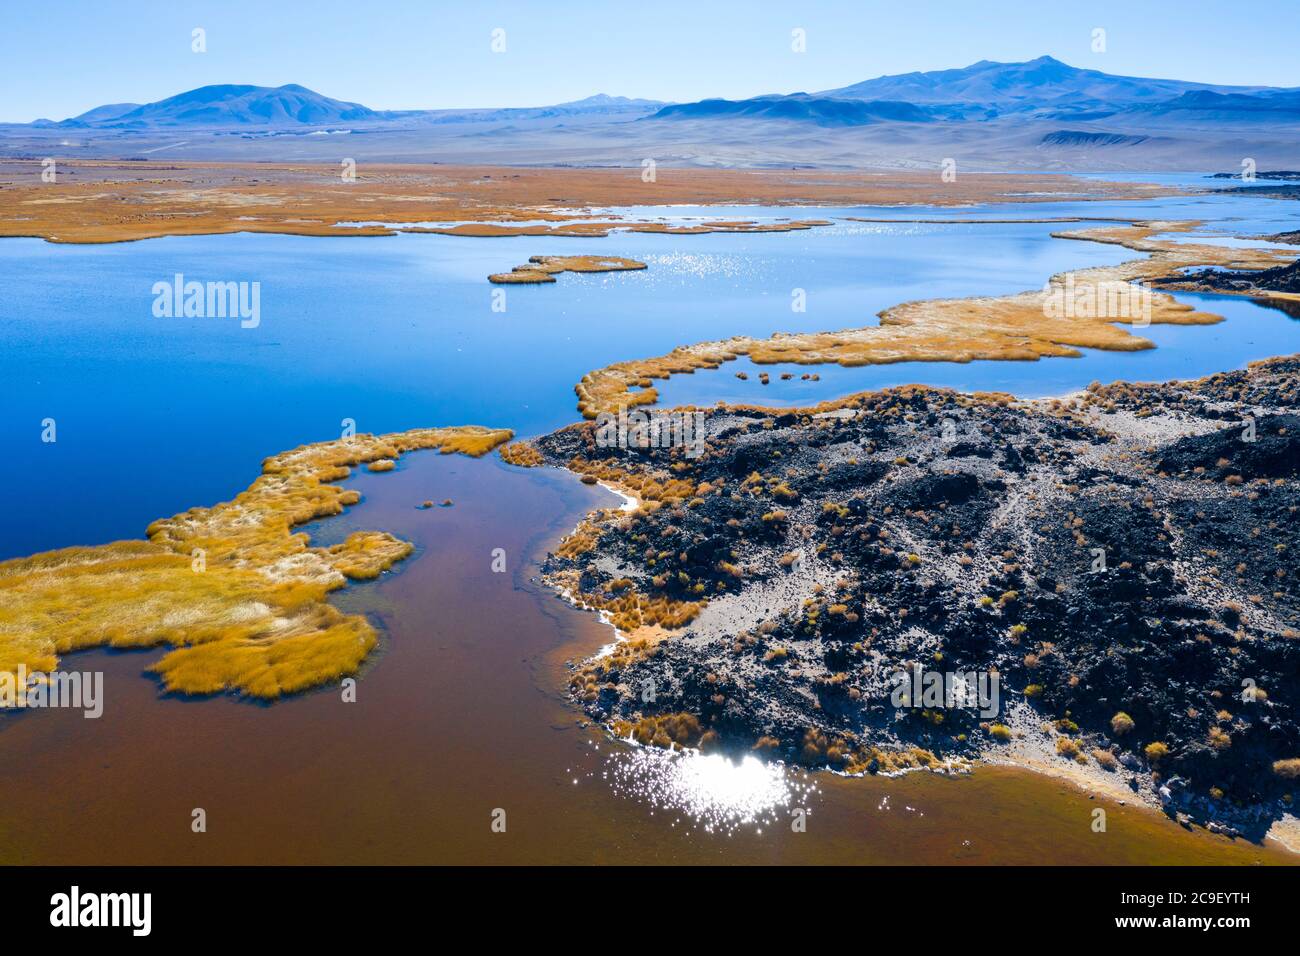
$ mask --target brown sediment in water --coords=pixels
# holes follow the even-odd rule
[[[168,691],[206,695],[230,690],[258,698],[276,698],[354,673],[376,643],[375,630],[363,616],[343,614],[326,601],[327,595],[352,580],[373,579],[412,552],[412,545],[385,532],[358,531],[336,546],[311,547],[307,535],[291,529],[306,522],[338,514],[361,499],[359,494],[334,483],[349,476],[351,467],[367,462],[371,471],[391,470],[395,458],[420,448],[479,457],[513,437],[510,431],[467,426],[423,429],[379,436],[365,435],[303,446],[265,459],[260,477],[234,500],[156,521],[147,530],[148,539],[58,550],[0,563],[0,672],[49,672],[57,667],[60,655],[91,647],[137,648],[166,644],[174,647],[151,667]]]
[[[621,257],[588,255],[560,256],[535,255],[530,257],[527,264],[516,266],[511,272],[488,275],[489,281],[495,284],[527,284],[554,283],[556,274],[565,272],[584,273],[597,273],[619,271],[633,271],[646,269],[646,264],[637,260]]]
[[[368,588],[335,592],[340,606],[382,614],[386,631],[383,664],[369,672],[354,704],[330,691],[298,696],[288,706],[248,707],[226,698],[195,706],[158,699],[136,656],[89,651],[76,666],[105,671],[105,719],[87,722],[78,710],[54,709],[5,723],[5,756],[25,773],[0,775],[6,829],[0,860],[9,864],[253,864],[599,863],[767,863],[1052,864],[1295,863],[1279,849],[1180,828],[1142,807],[1089,797],[1064,782],[1008,767],[980,766],[972,774],[852,778],[819,773],[808,805],[817,824],[796,835],[788,825],[712,833],[608,785],[606,774],[636,754],[592,727],[579,726],[572,702],[554,691],[569,679],[568,660],[587,658],[611,638],[598,620],[465,556],[502,548],[515,556],[520,578],[534,574],[529,555],[541,555],[604,494],[556,476],[437,456],[416,456],[391,475],[359,477],[368,486],[364,505],[339,517],[351,526],[387,527],[428,551]],[[435,485],[467,507],[430,517],[410,507]],[[509,840],[481,825],[486,808],[498,807],[503,787],[511,793]],[[194,839],[187,826],[197,801],[221,824],[221,840]],[[1091,832],[1091,812],[1100,805],[1108,811],[1108,834]]]
[[[677,225],[592,214],[590,208],[636,205],[959,205],[1056,200],[1066,190],[1078,201],[1150,198],[1182,192],[1155,185],[1095,182],[1057,174],[968,174],[949,184],[928,173],[902,172],[873,173],[796,170],[727,170],[659,168],[654,182],[642,182],[640,168],[530,168],[381,164],[361,164],[354,181],[342,181],[339,167],[326,164],[182,163],[119,161],[59,161],[57,182],[43,183],[38,160],[0,160],[0,236],[38,237],[56,242],[101,243],[166,236],[254,232],[319,236],[392,235],[400,231],[430,231],[458,235],[547,235],[602,236],[614,229],[675,234],[788,231],[824,224],[823,220],[756,223],[737,220]],[[339,226],[341,222],[384,223],[359,227]],[[401,224],[443,222],[447,228]]]
[[[1079,357],[1081,348],[1127,352],[1155,348],[1152,342],[1121,327],[1143,321],[1162,324],[1215,324],[1223,318],[1179,303],[1168,294],[1151,291],[1138,283],[1170,277],[1193,265],[1219,265],[1236,269],[1264,269],[1293,259],[1281,250],[1241,249],[1155,238],[1160,234],[1189,232],[1197,222],[1141,221],[1055,233],[1055,237],[1120,245],[1149,256],[1114,265],[1073,270],[1052,276],[1044,288],[1008,296],[926,300],[903,303],[880,312],[880,325],[831,332],[779,333],[765,340],[744,336],[678,347],[666,355],[617,363],[589,373],[575,386],[579,410],[587,419],[625,407],[653,404],[659,399],[653,380],[715,367],[744,355],[756,364],[838,364],[845,367],[913,361],[1034,360],[1045,357]]]

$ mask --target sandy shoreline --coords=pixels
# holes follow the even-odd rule
[[[1123,806],[1134,805],[1143,807],[1154,814],[1165,815],[1158,799],[1149,787],[1133,790],[1122,776],[1105,770],[1092,762],[1085,764],[1062,760],[1047,748],[1026,744],[1023,739],[1018,739],[1009,746],[987,751],[984,756],[973,764],[972,772],[978,773],[981,766],[1004,766],[1016,768],[1068,782],[1087,794],[1103,796]],[[1300,856],[1300,817],[1288,813],[1272,823],[1264,839],[1274,841],[1289,852]],[[1170,819],[1170,826],[1177,825]]]

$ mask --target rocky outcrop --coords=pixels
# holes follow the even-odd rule
[[[1232,821],[1244,806],[1265,817],[1291,804],[1300,754],[1300,637],[1295,555],[1300,547],[1300,358],[1290,356],[1190,383],[1099,386],[1067,399],[1026,401],[919,387],[891,389],[799,411],[720,406],[702,411],[703,447],[606,447],[593,423],[577,424],[534,442],[542,457],[637,495],[640,507],[594,515],[546,564],[546,574],[585,606],[607,609],[628,635],[609,655],[574,665],[573,692],[592,717],[646,742],[765,752],[808,765],[865,773],[976,757],[1026,734],[1050,733],[1057,757],[1125,776],[1194,817]],[[919,669],[998,683],[997,710],[924,699],[898,703],[898,674]]]

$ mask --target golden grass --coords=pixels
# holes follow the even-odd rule
[[[805,765],[818,768],[828,765],[853,775],[872,772],[893,773],[936,766],[942,762],[930,751],[916,746],[890,750],[858,743],[852,736],[832,736],[815,728],[807,728],[802,738],[798,758]],[[675,750],[692,747],[708,750],[718,745],[721,739],[717,731],[709,729],[697,715],[684,711],[660,715],[644,715],[635,720],[617,718],[608,727],[618,737],[631,738],[644,745]],[[772,753],[780,748],[781,741],[763,734],[750,749],[759,753]]]
[[[501,447],[498,452],[504,462],[520,467],[537,467],[543,464],[544,459],[540,451],[532,444],[525,442],[513,442]]]
[[[666,631],[680,629],[690,623],[703,609],[707,602],[703,599],[695,601],[677,599],[664,594],[647,595],[629,586],[613,590],[609,585],[593,590],[582,590],[579,585],[580,574],[570,570],[551,574],[550,581],[554,586],[569,593],[571,597],[585,607],[605,612],[616,629],[626,635],[643,636],[651,630],[658,639]],[[593,536],[582,548],[567,552],[563,546],[556,552],[562,556],[575,557],[594,547],[595,539]],[[612,658],[599,658],[602,667],[608,665]],[[633,646],[634,640],[618,645],[621,649]]]
[[[568,462],[567,469],[581,476],[594,478],[637,500],[664,503],[688,500],[696,496],[699,486],[690,479],[673,477],[658,469],[650,468],[623,468],[607,460],[591,460],[575,456]]]
[[[549,583],[586,608],[603,611],[616,629],[629,637],[617,645],[613,653],[587,662],[577,673],[572,684],[574,691],[587,699],[595,699],[594,681],[611,666],[624,666],[631,659],[652,651],[669,632],[687,626],[704,608],[708,599],[681,599],[665,593],[642,593],[631,579],[621,578],[587,590],[581,586],[582,574],[573,568],[548,575]],[[651,468],[624,469],[605,461],[593,461],[575,456],[568,464],[568,469],[580,475],[583,481],[592,483],[599,481],[636,500],[640,511],[679,504],[694,497],[699,488],[695,483]],[[627,513],[619,509],[599,509],[586,516],[555,550],[559,558],[576,559],[594,550],[608,522],[627,519]],[[581,425],[586,430],[589,439],[591,425]]]
[[[342,183],[337,164],[251,163],[199,163],[77,160],[59,157],[59,182],[41,183],[41,160],[0,160],[0,236],[23,236],[78,243],[117,242],[161,236],[256,232],[308,235],[385,236],[400,232],[437,232],[473,236],[532,235],[603,236],[614,230],[684,234],[711,232],[769,232],[811,228],[824,220],[755,223],[739,221],[672,225],[591,215],[584,208],[635,205],[871,205],[907,203],[934,205],[1036,201],[1067,190],[1085,199],[1143,198],[1180,192],[1152,185],[1086,181],[1059,174],[964,174],[958,182],[944,183],[930,171],[875,173],[815,170],[742,170],[660,167],[655,183],[643,183],[637,168],[536,168],[362,163],[355,182]],[[343,221],[383,222],[393,226],[339,227]],[[415,222],[448,223],[429,227],[401,225]]]
[[[804,763],[816,767],[828,765],[850,774],[877,773],[894,773],[933,766],[941,762],[932,752],[916,745],[894,750],[883,749],[873,745],[863,745],[847,737],[830,737],[822,731],[810,728],[805,731],[799,756]]]
[[[1056,753],[1061,756],[1069,758],[1075,758],[1080,752],[1078,744],[1073,740],[1067,737],[1058,737],[1055,742]]]
[[[1148,744],[1144,749],[1144,752],[1149,762],[1155,764],[1169,754],[1169,748],[1165,743],[1159,741]]]
[[[1091,751],[1092,757],[1101,768],[1108,771],[1115,771],[1118,766],[1118,760],[1112,752],[1104,749],[1096,748]]]
[[[531,256],[527,264],[514,267],[513,272],[488,275],[489,282],[500,284],[530,284],[555,282],[555,275],[563,272],[590,273],[644,270],[647,264],[630,258],[587,255],[563,256],[538,256]]]
[[[1055,234],[1063,238],[1118,244],[1150,255],[1113,266],[1077,270],[1052,276],[1046,288],[1008,296],[914,301],[883,310],[879,326],[830,332],[778,333],[764,340],[743,336],[679,347],[666,355],[617,363],[587,374],[575,387],[579,410],[587,419],[625,407],[653,404],[659,399],[652,381],[714,368],[745,354],[754,364],[838,364],[845,367],[913,361],[1036,360],[1045,357],[1080,357],[1082,348],[1129,352],[1153,348],[1153,343],[1120,326],[1133,324],[1133,317],[1051,314],[1050,304],[1061,300],[1069,290],[1138,290],[1149,303],[1151,324],[1214,324],[1223,317],[1196,311],[1165,294],[1140,289],[1133,283],[1171,276],[1188,266],[1213,265],[1256,270],[1291,260],[1292,255],[1272,250],[1245,250],[1152,238],[1158,234],[1190,231],[1197,222],[1155,222],[1084,229]]]
[[[624,738],[631,737],[641,744],[673,749],[697,746],[705,733],[698,717],[687,712],[642,717],[634,723],[626,720],[615,721],[611,728],[616,735]]]
[[[53,671],[61,654],[95,646],[127,647],[174,646],[152,667],[168,690],[199,695],[232,690],[254,697],[275,698],[354,673],[377,640],[365,617],[343,614],[327,602],[326,595],[352,579],[372,579],[411,553],[413,546],[384,532],[358,531],[332,547],[312,547],[306,534],[292,532],[295,525],[336,514],[359,500],[358,492],[334,484],[361,463],[378,463],[421,448],[480,457],[511,438],[510,431],[470,426],[351,438],[302,446],[264,460],[260,477],[234,500],[156,521],[147,530],[148,539],[69,548],[0,563],[0,671]]]
[[[614,644],[607,654],[584,661],[575,670],[569,681],[570,690],[582,700],[592,701],[597,699],[602,689],[616,687],[609,679],[610,672],[620,673],[631,664],[654,654],[660,644],[669,635],[661,628],[651,624],[639,628],[624,639]],[[563,580],[571,580],[570,576]]]

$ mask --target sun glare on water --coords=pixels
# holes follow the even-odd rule
[[[801,781],[785,766],[746,756],[737,761],[724,755],[669,751],[653,747],[641,747],[612,757],[608,774],[616,792],[637,798],[653,807],[652,812],[665,812],[706,832],[730,833],[742,827],[762,827],[784,822],[790,807],[807,807],[807,801],[818,789],[803,773]]]

